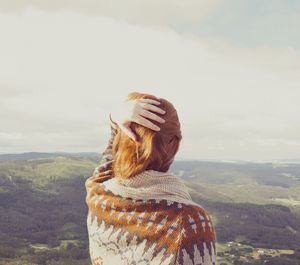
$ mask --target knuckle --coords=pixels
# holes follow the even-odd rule
[[[158,117],[156,117],[158,116],[150,112],[150,115],[149,115],[152,119],[157,120]]]

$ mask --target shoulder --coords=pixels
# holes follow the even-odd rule
[[[111,171],[112,170],[109,170],[102,172],[97,171],[97,168],[96,168],[92,176],[88,177],[85,181],[85,187],[88,193],[90,189],[97,186],[97,185],[101,184],[106,181],[112,178]]]
[[[191,232],[191,235],[196,234],[200,236],[200,237],[214,239],[215,233],[213,225],[209,214],[206,209],[199,205],[191,205],[183,204],[181,216],[182,216],[182,227],[190,234]]]
[[[211,265],[215,264],[216,254],[216,236],[214,228],[210,216],[206,210],[202,206],[198,205],[188,205],[184,204],[182,208],[181,215],[181,238],[180,245],[178,249],[177,260],[178,264],[207,264]]]

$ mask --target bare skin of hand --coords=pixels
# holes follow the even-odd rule
[[[131,129],[130,126],[131,122],[134,122],[146,127],[155,131],[159,131],[161,129],[150,120],[156,121],[160,123],[164,123],[165,121],[164,119],[154,113],[165,114],[164,110],[158,107],[161,103],[159,101],[151,99],[139,99],[135,100],[128,100],[122,103],[110,113],[112,120],[116,122],[122,131],[132,139],[136,141],[137,137]]]

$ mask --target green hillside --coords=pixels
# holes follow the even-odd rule
[[[272,264],[289,265],[300,264],[299,258],[300,254],[299,244],[300,240],[300,164],[244,163],[230,163],[195,161],[176,161],[170,169],[184,180],[194,200],[205,207],[211,214],[216,228],[218,240],[219,264]],[[39,159],[35,153],[23,156],[11,156],[6,159],[2,154],[0,165],[0,265],[67,264],[89,264],[88,242],[86,226],[87,208],[85,204],[85,190],[84,183],[86,178],[91,175],[99,160],[98,156],[90,154],[56,154],[52,156],[43,154]]]

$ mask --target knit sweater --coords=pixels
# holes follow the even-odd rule
[[[176,176],[170,172],[161,172],[153,170],[147,170],[128,179],[123,179],[118,176],[113,176],[112,167],[112,144],[117,131],[117,125],[111,121],[111,135],[106,148],[102,154],[100,165],[94,171],[93,175],[86,180],[85,184],[87,192],[86,201],[88,208],[87,224],[89,239],[89,248],[91,260],[93,265],[181,265],[216,265],[216,249],[215,245],[216,237],[213,225],[208,214],[202,206],[193,202],[184,183]]]

